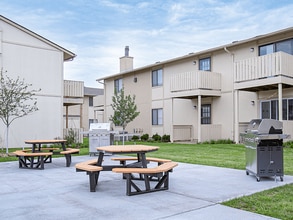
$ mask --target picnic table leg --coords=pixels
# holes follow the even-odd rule
[[[63,142],[62,141],[61,146],[64,152],[65,151],[66,151],[65,143]]]
[[[90,188],[90,192],[96,192],[96,188],[98,181],[99,171],[98,173],[92,172],[87,172],[87,173],[89,176]]]
[[[66,166],[69,167],[70,167],[71,163],[71,154],[65,154],[66,162]]]
[[[40,169],[44,169],[44,156],[40,156]]]

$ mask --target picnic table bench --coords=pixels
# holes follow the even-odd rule
[[[78,149],[67,148],[66,150],[60,152],[60,154],[64,155],[66,159],[66,166],[69,167],[70,167],[71,161],[72,160],[71,157],[72,154],[76,154],[79,153],[80,150]]]
[[[172,172],[173,168],[177,166],[179,164],[176,162],[171,162],[173,161],[169,162],[163,163],[155,167],[145,168],[126,167],[124,168],[113,168],[112,171],[118,173],[123,173],[126,177],[126,193],[128,196],[152,192],[169,189],[169,172]],[[133,173],[145,175],[144,176],[144,188],[140,187],[136,184],[132,175]],[[151,186],[152,185],[150,181],[153,176],[158,177],[159,177],[157,185]]]
[[[101,166],[96,166],[97,162],[97,159],[93,159],[91,160],[90,160],[78,163],[75,166],[77,172],[82,171],[86,171],[86,174],[89,175],[90,190],[91,192],[95,192],[98,181],[99,172],[103,169]]]
[[[28,144],[33,144],[31,149],[18,150],[13,153],[19,158],[19,168],[38,169],[44,169],[44,163],[51,163],[52,161],[52,155],[64,155],[66,160],[66,165],[68,168],[71,164],[72,158],[71,160],[71,155],[74,154],[79,153],[79,149],[67,148],[65,146],[65,140],[28,140],[24,142]],[[41,145],[43,144],[61,144],[61,149],[57,147],[45,147]]]
[[[111,160],[116,161],[120,161],[121,166],[122,165],[126,165],[126,161],[133,161],[137,160],[137,157],[113,157],[115,158],[111,158]],[[168,159],[157,158],[151,157],[150,157],[146,157],[146,161],[149,162],[157,162],[159,166],[160,165],[163,163],[170,162],[172,161]]]
[[[19,168],[41,169],[44,169],[44,164],[47,160],[51,160],[51,155],[52,157],[53,152],[31,152],[24,150],[18,150],[13,153],[19,158]],[[37,160],[34,159],[37,158]]]

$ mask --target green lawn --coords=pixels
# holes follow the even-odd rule
[[[190,144],[164,143],[136,142],[136,144],[143,144],[159,146],[161,150],[149,153],[148,154],[149,156],[169,159],[179,162],[231,168],[245,170],[245,146],[233,144]],[[281,219],[293,219],[293,184],[283,186],[269,190],[229,201],[222,203],[225,205],[265,215]],[[284,171],[286,175],[293,175],[293,148],[286,148],[284,150]],[[13,156],[8,157],[0,157],[0,162],[16,160],[18,159]],[[88,147],[80,148],[80,155],[88,155]],[[134,144],[130,142],[126,142],[126,144]],[[0,152],[1,153],[5,153],[5,149]],[[16,149],[10,149],[11,153]],[[84,142],[88,143],[87,138]]]

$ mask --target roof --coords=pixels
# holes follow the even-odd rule
[[[64,54],[64,61],[71,60],[77,55],[74,53],[64,48],[49,40],[28,29],[16,23],[5,17],[1,15],[0,16],[0,20],[1,20],[9,24],[34,37],[46,43],[63,52]]]
[[[241,45],[270,37],[279,34],[284,34],[288,32],[293,31],[293,27],[289,27],[289,28],[284,29],[266,34],[257,36],[243,40],[238,41],[234,41],[231,43],[217,47],[201,51],[194,53],[190,53],[186,55],[175,58],[160,62],[156,62],[155,64],[152,64],[138,68],[123,72],[124,73],[119,73],[101,78],[97,79],[97,81],[100,81],[111,78],[124,75],[135,72],[141,71],[147,69],[153,68],[157,66],[162,66],[162,65],[189,58],[203,54],[205,54],[221,50],[225,50],[229,48]]]
[[[95,88],[88,87],[84,87],[84,95],[87,96],[95,96],[102,95],[104,94],[104,90],[103,89]]]

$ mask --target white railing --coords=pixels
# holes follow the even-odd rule
[[[234,66],[235,68],[235,82],[240,82],[271,77],[274,77],[280,75],[291,77],[293,77],[293,56],[289,54],[282,52],[279,52],[261,56],[247,59],[235,62]]]
[[[64,80],[64,97],[83,97],[84,95],[84,82],[80,81],[78,81]]]
[[[174,74],[171,78],[171,84],[170,86],[171,92],[185,91],[190,90],[200,89],[219,90],[221,89],[221,75],[218,73],[206,71],[198,71],[194,72],[190,72],[180,73]]]
[[[173,141],[191,141],[192,139],[192,125],[174,125],[173,128]]]
[[[222,130],[222,126],[219,124],[207,124],[205,125],[201,125],[201,141],[204,142],[202,141],[218,140],[222,139],[221,130]]]

